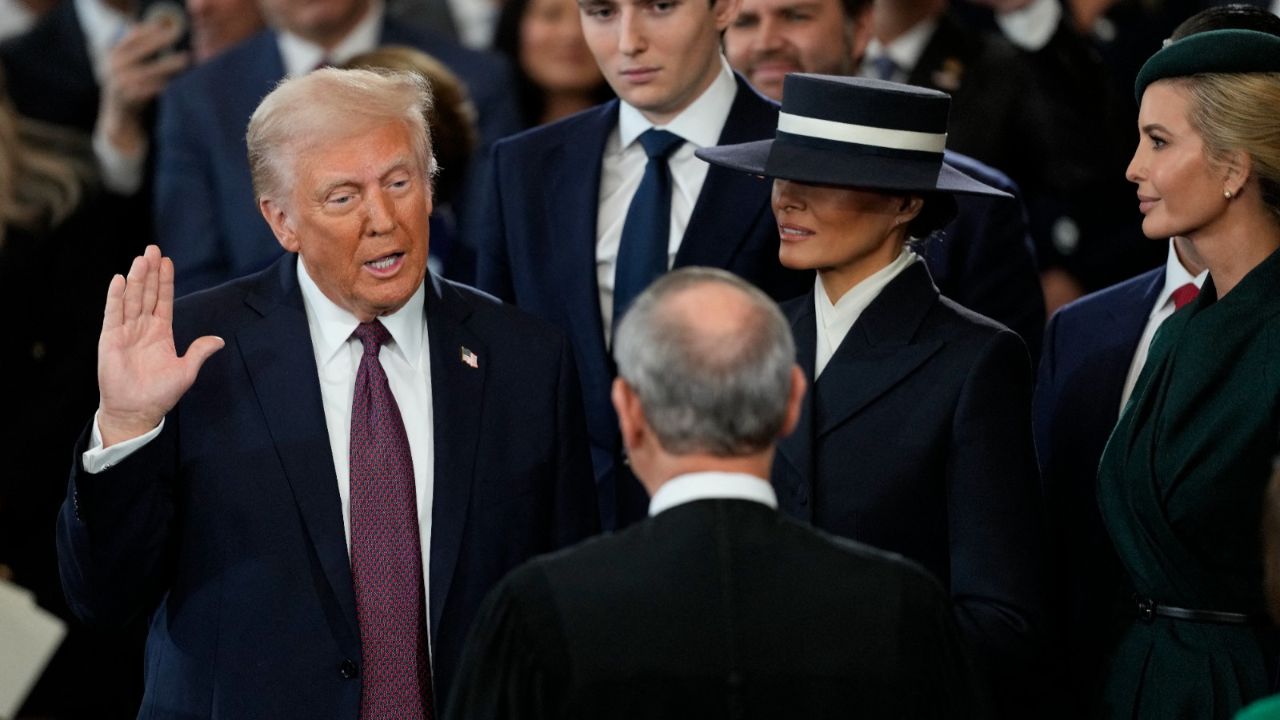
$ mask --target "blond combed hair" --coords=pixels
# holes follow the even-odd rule
[[[1280,73],[1205,73],[1175,80],[1190,93],[1189,121],[1202,138],[1207,159],[1215,163],[1225,163],[1232,152],[1244,152],[1251,158],[1253,175],[1257,178],[1264,205],[1280,226],[1280,120]]]
[[[402,71],[324,68],[302,76],[284,80],[262,101],[251,117],[246,136],[249,160],[255,197],[286,201],[293,184],[293,172],[297,157],[308,149],[341,141],[393,122],[402,122],[410,129],[414,153],[427,177],[434,175],[435,165],[425,113],[432,103],[428,81],[416,74]]]

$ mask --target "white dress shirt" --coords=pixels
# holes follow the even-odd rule
[[[1175,312],[1172,294],[1178,288],[1188,283],[1194,283],[1198,289],[1202,286],[1208,274],[1206,270],[1193,277],[1178,258],[1172,242],[1170,242],[1165,272],[1165,282],[1152,308],[1147,322],[1131,362],[1122,393],[1120,408],[1122,412],[1129,399],[1148,356],[1150,346],[1156,332],[1162,323]]]
[[[466,46],[479,49],[486,49],[491,46],[495,32],[499,10],[499,4],[493,0],[447,0],[460,43]]]
[[[846,336],[862,313],[892,280],[911,265],[921,259],[910,248],[904,247],[901,253],[890,263],[852,287],[833,304],[830,300],[819,276],[815,281],[815,310],[816,328],[815,379],[819,377]]]
[[[757,502],[772,508],[777,509],[776,493],[768,480],[747,474],[716,471],[683,474],[673,478],[661,486],[651,499],[648,515],[653,516],[679,505],[703,499],[731,499]]]
[[[917,24],[886,45],[874,37],[869,41],[860,70],[860,75],[874,78],[879,76],[875,68],[875,59],[885,55],[891,58],[897,67],[893,76],[887,79],[897,82],[905,82],[921,57],[938,24],[937,18],[929,18]]]
[[[1063,11],[1057,0],[1032,0],[1025,7],[1009,12],[995,14],[995,20],[1006,38],[1017,47],[1029,52],[1034,52],[1043,48],[1047,44],[1062,21]]]
[[[322,61],[332,64],[341,64],[355,56],[378,48],[385,10],[382,0],[375,0],[361,20],[340,42],[331,49],[324,48],[286,30],[281,29],[277,33],[278,44],[287,78],[307,74],[318,67]]]
[[[434,448],[431,376],[424,299],[426,287],[421,285],[406,305],[395,313],[379,318],[393,338],[382,348],[379,357],[399,409],[407,435],[413,465],[425,589],[429,598],[429,568],[434,466]],[[320,385],[328,438],[334,465],[348,549],[351,539],[349,450],[351,413],[356,376],[363,351],[362,342],[350,336],[359,323],[355,316],[334,304],[320,291],[299,260],[297,269]],[[165,422],[143,436],[104,449],[96,417],[88,450],[82,455],[82,465],[87,473],[94,474],[113,466],[158,435]]]
[[[622,232],[628,209],[643,177],[647,156],[638,139],[642,133],[655,126],[634,107],[623,101],[620,106],[618,123],[607,139],[603,153],[597,219],[596,266],[601,314],[606,343],[611,336],[615,273]],[[717,145],[737,93],[737,85],[728,63],[722,55],[720,72],[709,87],[687,108],[661,129],[668,130],[686,141],[669,156],[668,163],[673,182],[668,257],[668,268],[674,260],[710,166],[694,156],[694,149]]]

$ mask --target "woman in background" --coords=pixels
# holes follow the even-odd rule
[[[1101,714],[1114,718],[1230,718],[1243,705],[1268,693],[1274,675],[1277,644],[1264,619],[1263,574],[1258,532],[1263,496],[1280,430],[1280,252],[1280,48],[1280,38],[1254,30],[1224,29],[1183,36],[1153,55],[1137,77],[1140,140],[1126,175],[1136,185],[1144,232],[1149,238],[1186,237],[1210,274],[1198,298],[1165,321],[1104,454],[1098,477],[1098,506],[1131,585],[1122,591],[1130,598],[1107,672]]]
[[[509,57],[516,70],[518,101],[526,128],[552,122],[605,101],[613,96],[583,38],[578,6],[575,0],[505,0],[495,32],[494,47]]]

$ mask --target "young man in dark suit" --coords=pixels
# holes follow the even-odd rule
[[[430,98],[417,76],[326,69],[286,82],[265,99],[250,121],[248,139],[260,209],[287,255],[263,271],[173,303],[173,266],[153,245],[109,289],[99,349],[99,410],[81,440],[57,535],[62,577],[71,606],[87,622],[109,623],[151,615],[143,716],[162,718],[423,718],[443,709],[466,631],[485,594],[510,569],[531,556],[579,541],[596,530],[597,519],[577,383],[568,344],[557,330],[475,291],[427,274],[432,155],[423,112]]]
[[[593,456],[605,527],[622,526],[643,516],[648,499],[622,463],[616,418],[607,398],[614,374],[608,351],[612,328],[625,306],[650,280],[674,266],[701,265],[724,268],[752,282],[779,300],[804,292],[812,277],[784,270],[777,260],[778,234],[768,203],[768,183],[710,167],[692,155],[696,147],[769,138],[777,121],[777,107],[731,72],[720,51],[720,34],[738,11],[739,0],[592,0],[580,4],[584,36],[604,75],[620,99],[499,143],[493,150],[482,195],[486,203],[465,231],[478,252],[477,286],[561,326],[571,337],[583,382]]]
[[[463,48],[444,38],[385,16],[384,5],[373,0],[270,0],[261,4],[272,27],[179,78],[161,97],[157,122],[155,224],[158,241],[165,253],[174,257],[179,296],[264,268],[279,256],[281,251],[259,219],[245,156],[244,128],[257,103],[283,78],[299,76],[321,65],[335,65],[382,45],[408,45],[434,56],[462,78],[475,105],[482,141],[492,142],[521,127],[510,87],[510,69],[495,55]]]
[[[611,392],[632,466],[652,498],[648,519],[626,530],[529,563],[511,574],[492,594],[468,641],[450,718],[727,718],[760,717],[964,718],[977,716],[968,663],[946,596],[934,578],[901,558],[819,532],[781,515],[768,476],[776,441],[796,426],[805,384],[787,322],[772,300],[729,272],[686,267],[659,279],[635,301],[617,332],[614,353],[620,372]]]

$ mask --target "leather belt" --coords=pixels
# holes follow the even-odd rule
[[[1139,618],[1145,622],[1152,622],[1157,617],[1186,621],[1236,625],[1246,625],[1255,624],[1259,619],[1247,614],[1234,612],[1210,610],[1190,609],[1160,604],[1151,599],[1135,595],[1134,598]]]

